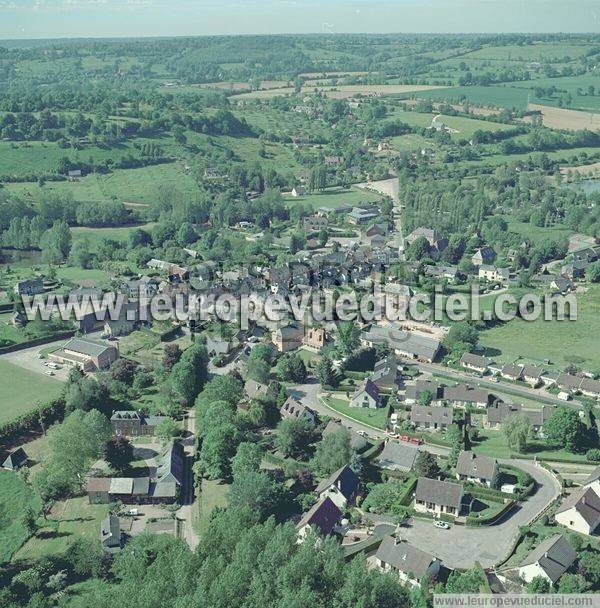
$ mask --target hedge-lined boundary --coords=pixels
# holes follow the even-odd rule
[[[0,355],[19,351],[38,346],[65,339],[69,339],[75,336],[75,330],[70,330],[35,339],[30,341],[20,343],[4,347],[0,347]]]
[[[13,420],[0,426],[0,444],[9,444],[22,435],[29,433],[40,428],[42,423],[46,429],[50,425],[63,420],[65,413],[65,402],[61,397],[44,405],[42,405],[23,415],[19,416]]]
[[[466,518],[466,527],[480,527],[493,525],[515,506],[517,501],[511,500],[502,505],[500,509],[493,513],[485,517],[477,517],[469,514]]]

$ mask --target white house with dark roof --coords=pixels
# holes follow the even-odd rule
[[[570,495],[555,512],[555,520],[559,523],[582,534],[590,535],[597,529],[600,524],[600,497],[592,487],[583,487]]]
[[[338,508],[345,509],[347,505],[353,501],[358,492],[360,484],[360,479],[348,465],[345,465],[320,483],[316,488],[316,492],[321,500],[327,497],[331,499]]]
[[[435,407],[429,406],[413,405],[411,409],[411,421],[416,428],[425,430],[436,431],[446,430],[453,422],[453,408],[447,407]]]
[[[459,515],[462,507],[463,491],[463,486],[460,484],[421,477],[418,480],[415,495],[415,502],[414,507],[417,512],[428,513],[438,516],[442,514],[450,515],[455,517]]]
[[[315,423],[317,419],[317,414],[311,409],[300,402],[292,396],[289,396],[280,409],[280,414],[283,419],[289,418],[302,419]]]
[[[493,479],[498,469],[496,460],[490,457],[478,454],[471,451],[462,451],[459,456],[456,467],[456,476],[459,481],[468,482],[484,485],[490,487]]]
[[[311,532],[321,536],[326,536],[330,535],[342,516],[342,512],[333,501],[329,497],[325,497],[314,505],[302,518],[296,527],[298,538],[298,543],[302,543]]]
[[[381,571],[397,574],[401,582],[409,584],[414,587],[419,586],[421,580],[425,577],[432,581],[436,579],[440,571],[442,563],[439,559],[431,555],[402,539],[386,535],[381,542],[375,556],[375,563]]]
[[[412,470],[415,464],[418,454],[418,448],[414,445],[388,440],[385,445],[383,450],[379,457],[378,466],[384,469],[396,471],[408,472]]]
[[[598,466],[590,475],[585,481],[583,485],[585,487],[592,488],[600,496],[600,466]]]
[[[377,387],[371,379],[365,379],[356,389],[354,394],[350,402],[350,407],[356,407],[374,409],[381,407],[382,403],[381,396]]]
[[[481,373],[485,373],[488,369],[489,365],[493,363],[493,361],[487,357],[482,356],[472,353],[464,353],[461,358],[459,363],[463,367]]]
[[[541,577],[547,580],[554,585],[576,560],[577,554],[566,539],[560,533],[546,539],[526,557],[519,567],[519,575],[527,584],[537,577]]]

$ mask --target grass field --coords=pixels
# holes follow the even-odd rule
[[[21,516],[27,506],[32,506],[38,513],[41,507],[41,502],[30,486],[23,481],[18,475],[10,471],[0,470],[0,564],[8,562],[25,541],[27,537],[27,533],[21,522]]]
[[[184,172],[183,167],[176,163],[168,163],[140,168],[116,170],[109,175],[90,174],[74,182],[48,182],[42,188],[47,192],[70,193],[76,201],[85,202],[99,202],[114,199],[127,203],[139,203],[146,204],[150,203],[155,199],[160,186],[171,186],[186,194],[192,194],[198,190],[192,177]],[[6,185],[6,190],[12,193],[19,194],[36,201],[40,199],[42,190],[36,182],[17,182]]]
[[[96,246],[102,239],[108,239],[122,242],[126,242],[130,234],[134,229],[139,228],[147,231],[151,230],[154,224],[150,223],[149,224],[126,226],[114,228],[97,228],[77,227],[71,228],[72,237],[74,242],[83,238],[87,238],[92,246]]]
[[[229,491],[230,485],[218,480],[213,480],[203,479],[202,482],[198,502],[198,519],[196,522],[198,532],[201,534],[208,524],[210,515],[215,508],[226,508],[228,504],[228,500],[227,496]]]
[[[480,441],[473,446],[473,451],[477,453],[495,457],[508,459],[513,455],[518,455],[518,453],[511,450],[508,446],[502,430],[497,431],[485,430],[479,432]],[[541,440],[533,440],[529,442],[526,454],[531,455],[535,455],[538,459],[551,460],[554,458],[567,458],[578,461],[587,462],[584,454],[573,454],[564,450],[548,449],[548,446]]]
[[[443,89],[423,92],[419,92],[418,97],[437,101],[458,102],[467,101],[472,104],[492,107],[525,110],[528,100],[528,92],[522,89],[498,86],[488,87],[477,86],[467,87],[459,87],[461,86]]]
[[[381,197],[377,194],[373,192],[354,188],[348,189],[339,187],[328,189],[322,192],[311,194],[297,198],[290,196],[286,196],[285,200],[288,204],[293,205],[299,203],[310,203],[314,209],[321,207],[333,209],[341,206],[345,204],[352,205],[357,205],[367,203],[375,203],[380,201]]]
[[[69,499],[56,503],[48,519],[34,537],[30,538],[16,554],[15,559],[34,560],[44,556],[56,556],[64,553],[77,538],[85,538],[89,540],[96,540],[99,534],[101,521],[108,514],[108,505],[90,505],[87,496]]]
[[[2,396],[0,408],[0,424],[6,423],[18,416],[26,413],[35,408],[37,404],[44,403],[58,396],[62,387],[62,383],[50,377],[27,370],[21,367],[0,359],[0,386],[2,386]]]
[[[578,310],[578,319],[573,321],[545,321],[541,318],[533,322],[528,322],[521,319],[514,320],[481,333],[480,342],[484,347],[500,351],[502,356],[514,358],[520,356],[535,361],[542,361],[549,359],[556,365],[563,368],[570,363],[574,363],[590,371],[600,371],[600,350],[598,346],[598,337],[600,333],[600,287],[596,286],[584,294],[577,294]]]
[[[349,402],[344,399],[336,397],[325,397],[321,400],[326,406],[338,413],[366,424],[381,429],[386,429],[389,412],[389,408],[382,408],[375,410],[364,408],[354,408],[349,406]]]
[[[529,104],[529,109],[533,110],[537,110],[542,113],[544,126],[555,129],[578,130],[589,129],[587,130],[596,131],[600,130],[600,114],[589,112],[583,112],[570,109],[561,108],[544,105]]]
[[[516,233],[527,239],[534,244],[542,240],[549,239],[558,241],[566,239],[574,232],[568,228],[556,227],[539,227],[529,223],[520,222],[509,216],[503,217],[507,222],[509,231]]]

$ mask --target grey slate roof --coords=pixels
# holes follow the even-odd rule
[[[541,567],[553,583],[559,579],[573,563],[577,556],[574,550],[565,538],[561,535],[557,534],[545,540],[534,550],[528,555],[521,565],[522,566],[537,564]]]
[[[418,400],[423,393],[427,392],[431,393],[433,400],[438,400],[441,396],[442,386],[438,383],[434,381],[426,379],[419,379],[412,385],[407,386],[405,394],[407,399]]]
[[[383,538],[376,554],[376,558],[398,570],[408,574],[412,574],[414,579],[418,580],[427,574],[429,568],[436,558],[404,540],[395,538],[391,536],[387,536]]]
[[[120,522],[118,517],[114,515],[109,515],[101,521],[100,541],[104,543],[110,540],[112,544],[117,544],[120,540]]]
[[[328,496],[326,498],[316,503],[302,518],[296,527],[301,528],[308,524],[316,528],[318,532],[325,536],[330,534],[333,529],[342,516],[342,512]]]
[[[575,509],[588,525],[593,526],[600,518],[600,497],[591,487],[584,487],[569,496],[556,511],[557,515],[573,508]]]
[[[600,466],[598,466],[590,475],[586,480],[583,485],[587,485],[599,480],[600,480]]]
[[[484,368],[491,364],[492,360],[487,357],[482,356],[471,353],[464,353],[460,360],[461,365],[466,366],[471,366],[480,368]]]
[[[332,486],[336,486],[345,498],[349,501],[356,493],[360,483],[360,479],[348,465],[345,465],[320,483],[316,488],[316,492],[320,494]]]
[[[409,444],[388,440],[380,456],[378,463],[379,467],[393,470],[410,471],[414,465],[418,455],[418,451],[417,447]]]
[[[24,465],[28,460],[28,456],[24,449],[20,447],[10,453],[6,458],[2,464],[2,467],[9,470],[15,470]]]
[[[413,405],[411,409],[411,422],[418,424],[429,422],[430,423],[436,423],[439,425],[450,425],[453,421],[453,409],[449,407],[423,406],[418,405]]]
[[[354,450],[359,451],[365,448],[367,444],[367,440],[363,437],[359,435],[354,431],[350,429],[346,429],[350,435],[350,447]],[[323,438],[324,437],[330,434],[338,432],[346,428],[333,420],[330,420],[325,428],[322,433]]]
[[[456,472],[460,475],[464,475],[470,477],[480,478],[488,481],[492,480],[496,467],[496,460],[490,457],[482,455],[477,455],[470,451],[464,451],[460,453],[456,468]]]
[[[416,499],[421,501],[430,502],[439,505],[453,507],[460,511],[463,491],[462,485],[455,483],[420,477],[418,480],[416,490]]]
[[[374,382],[369,379],[365,379],[357,387],[354,394],[353,398],[356,398],[365,391],[370,397],[376,401],[380,401],[380,396],[379,391],[377,387]]]
[[[487,405],[490,399],[490,394],[486,391],[482,389],[478,389],[466,384],[459,384],[455,386],[444,387],[443,392],[443,399],[449,401],[458,402],[479,403],[483,403]]]
[[[87,339],[77,338],[73,338],[63,346],[63,350],[68,350],[88,356],[99,356],[110,348],[108,345]]]

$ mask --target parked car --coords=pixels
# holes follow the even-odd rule
[[[445,530],[450,528],[449,524],[445,522],[439,520],[435,520],[437,521],[434,521],[434,525],[436,528],[443,529]]]

